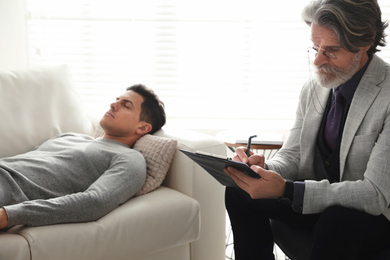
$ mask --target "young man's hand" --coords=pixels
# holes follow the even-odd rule
[[[0,208],[0,229],[3,229],[8,227],[8,217],[4,208]]]

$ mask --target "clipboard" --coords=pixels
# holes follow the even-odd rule
[[[182,152],[205,170],[213,177],[224,186],[233,187],[239,187],[230,176],[224,172],[224,169],[230,166],[235,168],[243,172],[249,176],[253,178],[258,178],[256,179],[262,178],[258,174],[253,171],[248,165],[242,162],[234,161],[229,158],[223,157],[217,155],[207,154],[200,152],[194,152],[178,149]]]

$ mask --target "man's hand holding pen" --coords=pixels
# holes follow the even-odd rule
[[[236,150],[234,155],[232,159],[236,161],[240,161],[245,163],[249,165],[249,166],[256,165],[261,167],[264,168],[265,163],[265,159],[263,155],[255,154],[251,151],[245,147],[238,147]],[[249,156],[248,154],[249,151]]]
[[[232,177],[239,187],[248,193],[253,199],[268,198],[278,198],[283,196],[286,182],[280,175],[275,172],[268,170],[264,169],[265,159],[263,155],[255,154],[246,147],[240,147],[236,149],[236,150],[234,155],[232,159],[236,161],[240,161],[245,163],[249,165],[261,178],[257,179],[251,177],[233,167],[229,167],[225,169],[225,173]]]

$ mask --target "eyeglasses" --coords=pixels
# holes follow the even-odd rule
[[[319,51],[322,51],[322,54],[328,58],[333,59],[337,59],[337,56],[331,52],[327,51],[324,49],[320,47],[316,48],[314,47],[310,47],[307,49],[310,56],[314,58],[317,57]]]

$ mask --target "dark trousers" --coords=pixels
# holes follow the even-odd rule
[[[226,188],[225,199],[226,208],[228,212],[231,222],[234,240],[235,260],[262,260],[275,259],[273,253],[274,242],[269,220],[274,219],[288,223],[313,232],[314,244],[312,251],[311,259],[315,260],[330,259],[340,259],[344,260],[353,259],[358,259],[358,256],[386,247],[390,246],[390,222],[383,215],[375,216],[359,211],[337,206],[329,208],[320,214],[304,215],[293,211],[289,202],[284,200],[270,199],[262,199],[254,200],[243,190],[236,188]]]

